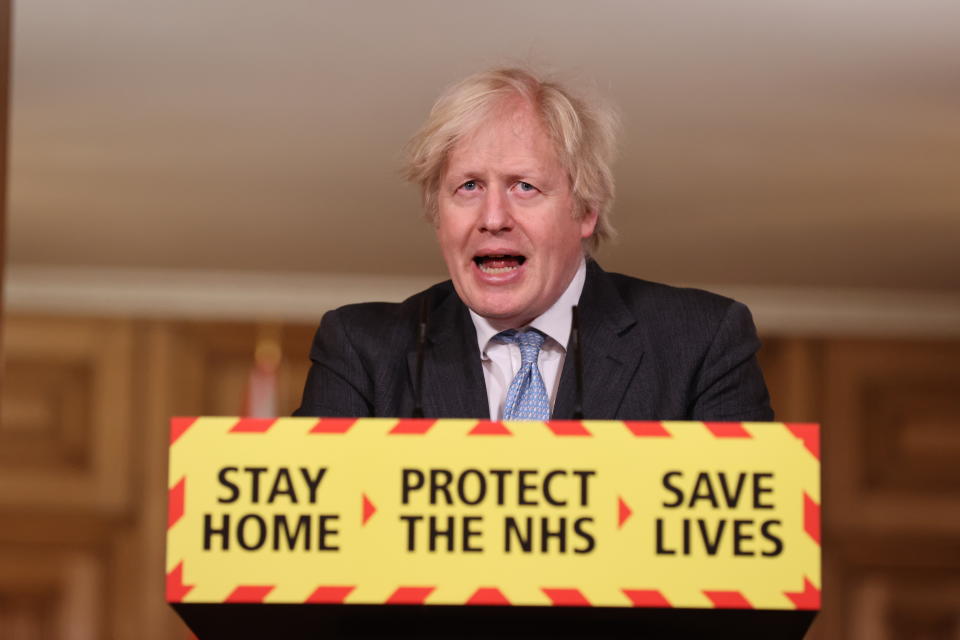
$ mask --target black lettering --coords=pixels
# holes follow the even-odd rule
[[[286,495],[294,505],[298,502],[293,486],[289,470],[281,466],[278,470],[268,498],[266,502],[272,504],[281,495]]]
[[[453,505],[453,498],[449,486],[453,479],[453,475],[449,470],[443,469],[430,469],[430,505],[437,505],[437,493],[442,491],[446,499],[446,505]],[[442,478],[442,482],[438,482],[438,477]]]
[[[437,549],[437,538],[444,538],[446,542],[447,551],[451,553],[454,549],[454,516],[446,516],[447,528],[440,528],[437,524],[440,518],[437,516],[429,516],[428,521],[429,552],[435,552]]]
[[[585,529],[586,524],[593,523],[593,517],[579,517],[574,522],[574,531],[586,544],[584,547],[574,548],[574,552],[578,554],[584,554],[593,551],[595,547],[595,538],[590,532]]]
[[[588,479],[597,473],[595,471],[579,470],[574,470],[573,474],[579,476],[581,481],[580,492],[581,497],[580,506],[588,506]]]
[[[220,550],[224,551],[229,550],[230,542],[229,530],[230,524],[230,514],[221,514],[221,527],[215,528],[212,524],[212,514],[204,514],[204,523],[203,527],[204,533],[204,538],[203,549],[208,552],[211,548],[211,540],[213,536],[220,536],[221,540]]]
[[[715,536],[711,541],[705,519],[698,519],[698,523],[703,541],[708,555],[716,555],[727,521],[722,519],[718,522]]]
[[[526,525],[524,534],[521,530],[515,518],[509,516],[505,518],[505,552],[509,553],[512,549],[512,537],[515,536],[519,545],[523,551],[528,553],[532,551],[532,517],[528,516],[525,519]]]
[[[423,488],[425,479],[423,472],[417,469],[405,468],[402,471],[402,504],[406,505],[409,504],[409,494],[413,491]],[[416,482],[411,482],[412,477]]]
[[[782,539],[769,530],[775,525],[780,526],[782,522],[779,520],[769,520],[762,523],[761,528],[761,535],[774,544],[773,550],[767,551],[763,551],[762,555],[766,557],[772,557],[780,555],[782,552],[784,547]]]
[[[509,469],[491,469],[490,473],[497,478],[497,504],[502,507],[505,503],[505,486],[504,477],[513,473],[513,470]]]
[[[318,468],[316,476],[311,476],[307,468],[302,466],[300,469],[302,476],[308,487],[310,495],[308,503],[312,504],[316,504],[317,500],[317,491],[319,486],[325,475],[327,468],[323,467]]]
[[[256,514],[249,514],[241,517],[237,524],[237,540],[240,546],[246,550],[251,551],[259,549],[264,545],[267,535],[267,525],[263,518]],[[249,543],[247,533],[248,529],[247,524],[251,522],[255,523],[255,528],[256,536],[253,543]]]
[[[719,481],[726,501],[726,505],[730,508],[735,508],[738,504],[746,478],[746,474],[742,472],[736,475],[738,479],[735,489],[731,495],[728,485],[726,473],[719,471]]]
[[[282,514],[274,514],[273,541],[273,550],[281,550],[281,538],[286,541],[285,550],[294,550],[302,532],[303,534],[303,550],[309,550],[310,544],[310,539],[311,519],[309,515],[301,515],[296,521],[297,523],[295,531],[291,532],[288,523],[286,515]]]
[[[318,535],[318,550],[323,551],[339,551],[339,547],[326,541],[328,536],[336,536],[339,531],[328,525],[328,521],[336,522],[339,518],[339,515],[329,514],[318,515],[318,522],[319,526]]]
[[[756,551],[750,550],[745,551],[743,548],[743,543],[753,540],[755,536],[751,533],[744,532],[742,526],[751,526],[755,523],[751,520],[741,519],[737,519],[733,521],[734,531],[734,555],[739,556],[754,556]]]
[[[537,488],[537,484],[530,484],[526,482],[527,475],[537,475],[537,470],[533,469],[528,469],[524,470],[518,470],[518,505],[525,506],[537,506],[538,502],[536,500],[530,501],[525,497],[527,493]]]
[[[671,503],[665,501],[662,503],[662,507],[673,508],[680,506],[684,500],[684,496],[683,491],[670,483],[670,477],[682,477],[682,471],[669,471],[663,475],[662,481],[664,488],[673,493],[676,497],[675,501]]]
[[[416,523],[424,518],[421,516],[405,516],[401,515],[400,519],[407,524],[406,538],[407,540],[407,551],[411,552],[415,551],[415,543]]]
[[[227,473],[239,471],[237,467],[222,467],[218,474],[218,477],[220,484],[229,489],[231,493],[230,497],[226,498],[218,498],[218,503],[231,503],[236,501],[239,496],[239,489],[236,484],[235,484],[227,478]]]
[[[556,539],[559,545],[558,553],[566,553],[566,517],[559,517],[558,520],[559,525],[557,529],[552,532],[549,527],[551,518],[544,515],[541,519],[541,553],[549,553],[550,539]]]
[[[463,519],[462,546],[463,552],[483,552],[482,547],[474,546],[470,540],[481,535],[481,531],[470,526],[483,520],[481,516],[465,516]]]
[[[656,518],[656,555],[675,555],[677,551],[670,549],[666,549],[663,544],[664,537],[663,534],[663,530],[664,522],[662,518]]]
[[[688,507],[693,508],[698,500],[709,500],[714,509],[719,507],[718,502],[711,482],[709,473],[702,472],[698,474],[692,493]]]
[[[775,506],[771,503],[761,503],[761,493],[772,493],[774,488],[767,486],[761,486],[761,479],[773,479],[773,473],[767,472],[763,473],[754,473],[753,478],[753,505],[755,509],[771,509]]]
[[[556,500],[553,496],[551,490],[551,483],[554,477],[558,475],[566,476],[567,472],[563,470],[555,470],[546,474],[543,484],[543,491],[546,501],[552,505],[557,506],[567,506],[567,500]]]
[[[690,555],[691,551],[690,538],[690,519],[686,517],[683,521],[683,555]]]
[[[260,475],[267,471],[267,467],[245,467],[244,470],[251,475],[251,503],[257,504],[259,501]]]
[[[479,504],[485,498],[486,490],[486,481],[484,476],[479,470],[471,468],[465,470],[459,475],[457,486],[459,499],[465,504],[473,506]],[[465,487],[468,474],[477,478],[477,485],[476,496],[473,500],[467,499]]]

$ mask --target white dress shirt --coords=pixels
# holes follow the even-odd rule
[[[566,344],[569,338],[572,321],[572,307],[578,304],[585,280],[586,260],[582,259],[573,278],[559,299],[545,312],[520,330],[534,328],[547,336],[538,357],[538,367],[549,397],[552,413],[566,353]],[[470,314],[475,326],[487,393],[491,420],[501,420],[508,389],[521,364],[521,354],[517,343],[504,343],[493,339],[500,331],[490,325],[489,321],[470,310]]]

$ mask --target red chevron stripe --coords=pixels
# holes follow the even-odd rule
[[[426,434],[434,425],[437,420],[429,419],[401,419],[391,430],[389,434],[393,435],[400,434]]]
[[[541,590],[551,601],[553,606],[592,606],[586,598],[578,589],[570,588],[541,588]]]
[[[262,433],[266,432],[274,425],[277,420],[276,418],[242,418],[230,429],[229,433]]]
[[[738,591],[705,591],[702,592],[712,601],[714,608],[735,609],[754,609],[753,605]]]
[[[742,423],[736,422],[704,422],[705,426],[715,437],[722,438],[752,438],[750,434],[744,427]]]
[[[434,586],[421,587],[413,586],[403,586],[396,589],[386,601],[386,604],[423,604],[427,597],[435,590]]]
[[[166,601],[169,603],[181,602],[184,597],[194,588],[194,585],[183,585],[183,562],[180,563],[166,575]]]
[[[262,603],[266,597],[275,587],[271,585],[240,585],[235,588],[227,597],[224,601],[226,603]]]
[[[337,604],[342,603],[345,599],[355,588],[355,586],[319,586],[313,592],[305,601],[305,603],[314,604],[332,603]]]
[[[170,445],[174,444],[196,421],[197,417],[173,417],[170,421]]]
[[[814,455],[817,460],[820,460],[820,432],[819,425],[815,423],[785,423],[785,427],[796,437],[803,441],[805,447]]]
[[[659,590],[648,590],[622,589],[622,591],[630,600],[634,607],[646,607],[669,608],[672,606]]]
[[[312,434],[340,434],[348,432],[356,423],[356,419],[352,418],[319,418],[309,432]]]
[[[545,423],[551,431],[556,435],[561,436],[592,436],[591,432],[579,421],[569,420],[560,420],[556,421],[549,421]]]
[[[784,592],[787,597],[791,600],[797,609],[808,610],[819,610],[821,607],[821,591],[812,584],[806,576],[804,576],[804,589],[800,592]]]
[[[465,604],[470,605],[511,605],[509,601],[500,590],[494,587],[482,587],[477,589],[471,597],[467,600]]]
[[[185,488],[185,483],[186,477],[182,477],[174,487],[168,489],[168,529],[174,526],[179,519],[183,516],[184,512]]]
[[[804,493],[804,529],[817,544],[821,544],[820,529],[820,505],[813,500],[805,491]]]
[[[501,422],[497,422],[485,420],[482,420],[477,422],[477,423],[467,435],[503,435],[510,436],[514,434]]]
[[[636,436],[641,437],[671,437],[670,433],[661,422],[653,421],[624,421],[624,425]]]

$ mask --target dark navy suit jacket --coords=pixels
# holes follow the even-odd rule
[[[736,301],[700,290],[675,288],[604,271],[590,260],[579,305],[584,386],[583,415],[588,419],[753,421],[773,420],[767,390],[755,356],[760,345],[749,310]],[[297,416],[360,416],[409,417],[414,409],[414,383],[421,298],[428,295],[429,314],[423,373],[423,411],[430,418],[489,418],[489,408],[475,330],[467,309],[449,281],[443,282],[400,303],[366,303],[342,307],[324,315],[311,350],[312,363]],[[575,401],[574,358],[566,356],[552,419],[572,419]]]

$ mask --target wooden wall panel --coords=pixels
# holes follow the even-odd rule
[[[21,505],[76,508],[81,507],[107,512],[121,512],[129,502],[129,443],[132,414],[132,329],[129,322],[114,320],[67,320],[24,317],[7,318],[5,359],[8,382],[3,388],[0,421],[0,506]]]
[[[827,426],[824,460],[825,482],[829,481],[829,501],[824,500],[825,519],[836,532],[923,533],[960,536],[960,474],[958,436],[960,421],[960,344],[928,341],[891,341],[839,340],[828,344],[823,367],[823,421]]]
[[[172,391],[176,404],[174,411],[180,415],[237,415],[242,411],[245,388],[251,368],[257,343],[265,329],[277,335],[283,356],[278,373],[278,415],[289,415],[298,406],[309,363],[308,353],[315,327],[294,325],[280,327],[247,323],[211,323],[182,322],[168,324],[171,332],[172,366],[175,370],[175,387]]]
[[[99,595],[104,591],[103,576],[106,564],[97,554],[89,551],[54,551],[32,547],[9,548],[0,553],[0,639],[61,638],[65,640],[95,640],[104,636],[102,623],[107,603]]]
[[[790,338],[765,338],[758,357],[769,389],[776,420],[794,422],[817,422],[821,414],[822,396],[822,387],[820,383],[824,345],[823,340],[807,338],[792,337]]]
[[[137,508],[135,475],[131,466],[134,411],[133,363],[134,335],[132,323],[123,320],[16,317],[6,319],[5,384],[0,409],[0,612],[0,638],[66,638],[89,639],[110,638],[108,606],[127,586],[116,581],[116,544]]]

